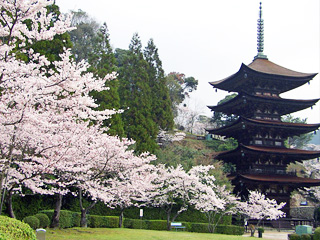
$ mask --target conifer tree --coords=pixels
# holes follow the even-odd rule
[[[105,22],[100,28],[93,40],[93,49],[89,56],[88,61],[90,65],[88,71],[93,73],[95,77],[103,78],[109,73],[115,72],[117,70],[116,63],[116,59],[110,44],[109,37],[108,28]],[[97,110],[113,109],[119,110],[120,106],[120,99],[118,91],[119,83],[117,79],[105,82],[105,86],[110,89],[99,92],[93,90],[90,94],[95,100],[95,102],[100,105]],[[104,120],[104,126],[110,127],[108,133],[112,135],[124,136],[124,132],[123,123],[119,114],[115,114],[109,119]]]
[[[162,66],[162,63],[159,57],[158,50],[154,43],[153,39],[150,39],[147,46],[144,51],[145,60],[147,61],[148,65],[147,69],[149,81],[149,85],[151,89],[152,105],[152,115],[154,121],[158,126],[160,128],[164,130],[172,129],[174,124],[173,120],[172,105],[169,94],[169,90],[166,84],[166,80]]]
[[[74,55],[76,61],[79,62],[84,59],[87,60],[90,65],[88,72],[92,72],[95,77],[104,78],[109,73],[117,71],[116,60],[110,43],[108,29],[106,23],[98,28],[99,24],[88,16],[85,12],[80,10],[77,12],[73,12],[73,24],[78,28],[70,33],[73,44],[72,52]],[[97,110],[103,110],[113,108],[119,111],[120,105],[120,100],[118,90],[118,82],[117,78],[110,81],[106,81],[105,86],[110,89],[99,92],[93,91],[89,94],[95,99],[95,102],[100,105]],[[109,119],[104,120],[104,126],[109,127],[108,133],[112,135],[124,136],[123,123],[119,114],[115,114]]]
[[[143,57],[141,40],[136,32],[133,37],[127,53],[122,51],[121,62],[119,65],[123,65],[119,69],[119,78],[120,84],[119,91],[121,107],[125,111],[122,115],[125,126],[125,130],[127,137],[136,141],[135,152],[140,153],[148,151],[153,152],[157,147],[156,138],[158,130],[152,116],[152,100],[147,69],[148,69],[148,64]]]

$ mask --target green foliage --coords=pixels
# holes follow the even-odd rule
[[[320,227],[319,227],[315,229],[314,233],[313,240],[320,240]]]
[[[122,65],[119,69],[119,91],[121,108],[125,110],[121,115],[125,126],[125,132],[127,137],[136,141],[135,146],[135,153],[142,153],[147,151],[152,153],[159,147],[156,143],[156,138],[158,133],[158,129],[157,125],[154,121],[152,114],[152,98],[147,69],[148,69],[148,65],[142,53],[142,46],[138,34],[134,34],[129,47],[129,50],[122,59]]]
[[[39,219],[39,227],[42,228],[46,228],[48,227],[50,223],[50,219],[49,218],[46,214],[42,213],[39,213],[34,216]]]
[[[212,122],[216,124],[218,128],[219,127],[222,127],[230,124],[237,120],[239,118],[235,115],[231,114],[227,114],[220,112],[214,112],[212,119]],[[228,95],[223,99],[218,102],[218,105],[225,103],[231,100],[237,96],[237,94],[235,93]]]
[[[88,227],[95,228],[115,228],[119,227],[119,217],[105,216],[89,215],[88,218]]]
[[[313,133],[306,133],[308,134],[303,134],[299,136],[295,136],[289,137],[286,143],[288,146],[289,147],[298,148],[298,149],[302,148],[311,141],[312,137],[313,137]],[[296,117],[296,118],[289,114],[284,116],[283,116],[281,120],[284,122],[297,123],[307,123],[307,118],[303,119]]]
[[[66,228],[79,227],[80,225],[81,214],[77,212],[74,212],[66,210],[61,210],[60,215],[59,228]],[[52,220],[54,210],[45,210],[44,211],[40,211],[45,214],[49,217],[50,221]]]
[[[16,239],[27,240],[36,240],[36,237],[34,232],[31,227],[27,224],[15,219],[10,218],[5,216],[0,216],[0,239],[12,240]]]
[[[15,215],[17,219],[21,220],[25,217],[34,215],[43,210],[48,209],[52,209],[54,206],[54,202],[52,197],[51,196],[39,195],[28,195],[22,196],[18,195],[14,195],[12,198],[12,203]],[[6,212],[6,209],[3,211]]]
[[[301,236],[301,240],[312,240],[312,234],[302,234]]]
[[[295,234],[288,234],[288,239],[291,240],[301,240],[301,239],[300,235],[293,233]]]
[[[166,84],[166,80],[164,75],[164,71],[162,68],[162,63],[160,59],[158,54],[158,50],[153,41],[153,39],[150,39],[146,48],[145,47],[144,56],[146,61],[148,65],[147,71],[148,75],[150,90],[151,88],[152,109],[152,113],[153,121],[157,124],[159,128],[164,130],[168,130],[172,129],[174,124],[173,120],[172,105],[171,100],[169,94],[169,90]]]
[[[35,229],[39,228],[40,224],[40,220],[37,217],[33,216],[28,216],[24,218],[23,221],[24,222],[28,224],[32,229],[37,230]]]
[[[165,220],[147,220],[148,229],[151,230],[167,230],[167,221]]]
[[[135,219],[129,219],[125,218],[123,222],[123,226],[126,228],[137,229],[148,229],[148,226],[146,221],[145,220]]]
[[[186,229],[191,232],[204,233],[209,233],[208,223],[191,223],[189,229]]]
[[[243,235],[245,230],[243,226],[226,225],[217,225],[215,229],[215,233],[217,233],[229,235]]]

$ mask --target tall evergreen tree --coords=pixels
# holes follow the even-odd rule
[[[169,90],[166,84],[166,80],[162,66],[162,63],[160,59],[158,54],[158,50],[154,43],[153,39],[150,39],[147,46],[144,51],[145,60],[148,64],[147,70],[149,81],[149,85],[151,89],[152,105],[152,116],[154,121],[161,129],[165,130],[172,129],[174,124],[173,120],[172,105],[169,94]]]
[[[98,28],[99,24],[84,12],[80,10],[77,12],[73,12],[73,16],[72,23],[78,28],[70,33],[73,44],[72,52],[77,62],[86,59],[91,66],[88,71],[93,73],[95,77],[104,78],[108,73],[117,72],[116,61],[110,42],[108,30],[106,23]],[[99,106],[97,110],[114,109],[118,110],[120,107],[120,100],[118,90],[118,80],[113,80],[109,81],[106,81],[105,85],[110,89],[100,92],[92,91],[90,94]],[[119,114],[115,114],[111,118],[104,121],[104,126],[109,127],[108,133],[112,135],[124,136],[124,132],[123,123]]]
[[[90,65],[88,71],[93,73],[96,77],[103,78],[109,73],[111,73],[117,70],[116,64],[116,60],[110,43],[108,29],[106,23],[104,23],[99,30],[93,39],[92,47],[93,46],[92,52],[88,54],[88,61]],[[106,81],[105,84],[110,89],[99,92],[93,90],[90,94],[95,100],[95,102],[100,105],[97,110],[114,109],[119,110],[120,106],[120,99],[118,91],[119,84],[118,80],[114,79],[116,80]],[[104,125],[109,127],[108,133],[112,135],[124,136],[124,128],[122,120],[120,114],[114,114],[111,118],[104,121]]]
[[[138,153],[147,152],[145,151],[153,152],[157,149],[156,138],[158,130],[152,116],[152,98],[147,69],[148,69],[148,64],[145,60],[142,51],[142,47],[140,39],[137,33],[133,37],[128,52],[122,50],[121,61],[119,65],[122,65],[119,70],[119,77],[120,85],[119,89],[121,108],[125,110],[122,115],[125,125],[125,130],[127,137],[136,141],[135,151]]]

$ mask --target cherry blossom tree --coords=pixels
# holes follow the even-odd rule
[[[0,192],[3,198],[6,189],[14,189],[18,191],[23,186],[38,194],[58,194],[60,202],[54,219],[59,220],[59,206],[61,209],[61,196],[71,191],[70,186],[79,190],[70,193],[88,196],[92,201],[101,200],[105,202],[114,201],[114,197],[108,193],[108,187],[112,185],[110,180],[119,174],[149,163],[153,158],[147,154],[136,156],[127,148],[132,142],[105,134],[106,130],[101,128],[102,121],[117,112],[113,110],[96,111],[97,105],[89,95],[89,92],[106,90],[104,81],[114,79],[116,74],[109,74],[103,79],[94,78],[92,74],[87,72],[88,65],[84,62],[75,63],[72,59],[70,50],[66,49],[60,56],[60,60],[51,62],[43,56],[34,52],[32,48],[26,47],[38,41],[50,40],[56,35],[71,30],[69,18],[51,21],[51,15],[46,12],[46,6],[54,2],[45,0],[1,0],[0,31],[0,93]],[[29,57],[27,63],[19,58],[19,51]],[[83,219],[88,210],[82,207]],[[85,227],[86,223],[82,218],[82,223]],[[93,120],[95,125],[90,124]]]
[[[149,196],[152,206],[156,207],[160,207],[164,209],[167,215],[167,229],[170,230],[171,226],[170,222],[172,222],[183,212],[187,210],[190,205],[194,205],[197,201],[201,200],[205,201],[204,193],[209,193],[214,204],[220,207],[223,203],[212,190],[215,186],[214,177],[208,174],[210,170],[214,168],[213,166],[195,166],[186,173],[180,164],[176,168],[172,167],[166,167],[163,165],[158,165],[157,170],[158,176],[153,183],[156,186]],[[209,187],[206,183],[213,184]]]
[[[265,195],[256,191],[249,191],[249,196],[247,201],[245,202],[241,202],[238,204],[239,212],[248,217],[251,219],[257,219],[258,221],[257,225],[258,227],[262,219],[272,220],[276,220],[282,217],[285,217],[285,213],[281,210],[286,203],[284,202],[278,204],[275,199],[270,199],[265,197]],[[251,236],[253,236],[255,231],[255,227],[251,231]]]

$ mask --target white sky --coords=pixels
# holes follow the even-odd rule
[[[56,4],[60,6],[61,11],[65,13],[69,10],[76,10],[81,9],[101,23],[106,22],[109,28],[111,43],[114,48],[128,49],[133,34],[137,32],[141,38],[143,46],[146,46],[148,39],[153,38],[156,45],[166,73],[173,71],[183,73],[188,77],[192,76],[199,80],[198,90],[192,94],[192,101],[197,103],[197,108],[202,110],[204,114],[211,116],[210,112],[205,106],[214,105],[225,96],[226,92],[220,90],[216,93],[208,82],[222,79],[238,71],[242,63],[250,64],[257,52],[257,21],[259,13],[259,0],[192,0],[163,0],[159,1],[141,0],[56,0]],[[272,62],[293,70],[308,73],[320,73],[320,43],[319,39],[320,23],[319,15],[320,11],[319,0],[266,0],[262,2],[265,29],[265,39],[264,52]],[[320,98],[320,78],[317,74],[310,84],[282,95],[282,97],[301,99],[309,99]],[[304,110],[294,115],[304,118],[308,117],[308,122],[313,123],[320,122],[320,102],[310,110]]]

